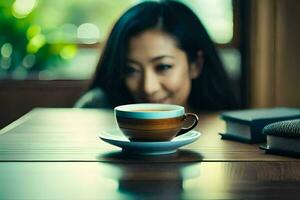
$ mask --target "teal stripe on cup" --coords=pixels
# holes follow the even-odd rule
[[[172,118],[181,116],[185,114],[185,112],[184,107],[178,105],[166,104],[145,103],[140,103],[142,104],[131,104],[119,106],[115,107],[114,111],[116,116],[129,118],[142,119],[155,119]]]

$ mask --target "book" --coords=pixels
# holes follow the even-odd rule
[[[220,118],[224,120],[226,124],[226,129],[225,133],[220,133],[222,139],[227,139],[232,140],[249,143],[258,143],[266,141],[266,135],[262,134],[262,129],[267,125],[276,122],[285,120],[300,119],[300,109],[296,108],[277,107],[275,108],[269,108],[247,109],[243,110],[231,111],[221,113]]]
[[[260,148],[265,150],[266,153],[285,155],[292,156],[300,157],[300,119],[295,119],[297,120],[289,120],[272,123],[263,128],[263,134],[266,135],[266,141],[267,141],[266,145],[260,147]]]

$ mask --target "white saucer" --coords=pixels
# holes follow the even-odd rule
[[[198,132],[193,130],[181,135],[174,138],[170,141],[158,142],[130,142],[123,134],[120,129],[112,129],[110,130],[102,131],[100,135],[99,136],[102,140],[110,144],[120,147],[123,151],[136,154],[147,155],[157,155],[168,154],[176,152],[179,147],[189,144],[195,141],[199,138],[201,134]]]

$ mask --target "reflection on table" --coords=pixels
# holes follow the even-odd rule
[[[281,198],[286,199],[298,197],[300,186],[300,162],[211,162],[178,164],[126,164],[87,162],[0,162],[0,189],[1,199],[233,199],[252,199]]]

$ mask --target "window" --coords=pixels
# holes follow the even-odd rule
[[[101,46],[101,43],[106,37],[116,19],[127,9],[141,0],[116,0],[112,1],[100,0],[20,0],[6,0],[0,2],[0,9],[4,11],[0,13],[0,27],[1,31],[0,40],[0,78],[25,79],[31,78],[38,79],[87,79],[91,77],[93,73],[99,57],[99,48],[93,48]],[[233,0],[179,0],[190,6],[201,19],[206,27],[210,35],[219,47],[221,57],[231,78],[236,79],[240,76],[240,56],[239,51],[231,45],[234,37],[235,37]]]

